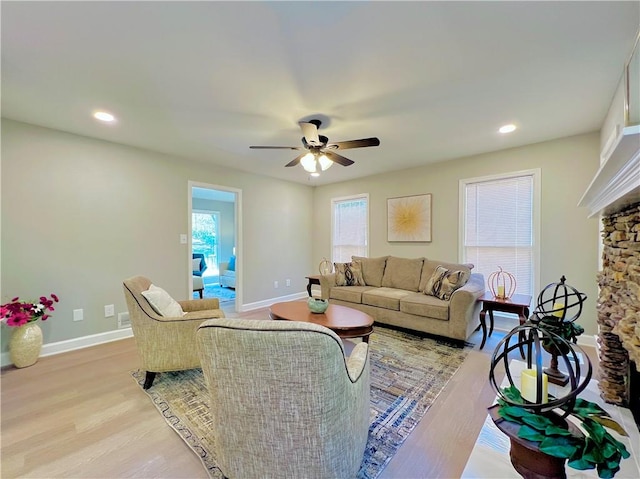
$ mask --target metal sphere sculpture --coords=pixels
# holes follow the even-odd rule
[[[581,348],[560,336],[529,321],[524,324],[513,329],[499,342],[491,358],[489,379],[492,387],[498,396],[508,404],[522,407],[540,413],[548,412],[556,408],[564,407],[565,412],[564,416],[568,415],[573,408],[577,395],[587,387],[592,375],[592,366],[588,357]],[[564,395],[559,397],[549,396],[547,391],[545,374],[542,367],[543,354],[542,349],[545,342],[556,344],[566,352],[567,360],[566,364],[568,372],[570,387]],[[498,365],[503,365],[510,388],[517,388],[523,401],[518,402],[507,396],[497,382],[495,370]],[[526,370],[522,373],[520,378],[514,377],[511,360],[514,352],[518,352],[526,362]],[[581,366],[579,356],[580,352],[585,360],[585,367]]]
[[[566,277],[562,276],[559,283],[552,283],[546,286],[540,293],[537,300],[537,305],[532,314],[530,321],[539,327],[569,342],[576,343],[577,337],[583,333],[584,329],[576,323],[583,310],[583,304],[587,297],[584,293],[579,292],[573,287],[565,283]],[[551,354],[550,366],[544,372],[549,375],[549,380],[555,384],[566,385],[570,377],[558,370],[558,356],[563,358],[565,366],[569,363],[565,355],[567,349],[566,344],[554,341],[553,337],[542,342],[545,350]]]

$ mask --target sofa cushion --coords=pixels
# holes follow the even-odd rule
[[[388,256],[372,258],[352,256],[352,262],[359,263],[362,271],[364,281],[367,286],[371,286],[378,287],[382,286],[382,280]]]
[[[462,269],[450,270],[442,266],[438,266],[427,283],[424,292],[425,294],[435,296],[443,300],[449,300],[453,292],[466,284],[470,276],[470,273]]]
[[[335,278],[336,286],[366,286],[363,278],[361,269],[359,264],[355,263],[334,263],[335,271]]]
[[[429,296],[418,292],[416,293],[412,293],[402,298],[400,302],[400,311],[410,314],[448,321],[449,319],[449,302],[440,299],[434,296]]]
[[[400,307],[400,300],[411,293],[405,290],[382,287],[380,288],[376,288],[362,292],[362,304],[379,307],[387,309],[399,311]]]
[[[387,260],[382,281],[382,287],[401,289],[415,292],[419,291],[419,288],[423,266],[424,258],[409,259],[390,256]]]
[[[236,257],[233,255],[232,255],[229,260],[227,267],[227,270],[231,271],[235,271],[235,267]]]
[[[425,259],[424,264],[421,275],[420,285],[418,291],[423,292],[425,291],[427,284],[429,280],[433,275],[435,271],[438,266],[442,266],[450,270],[462,270],[467,274],[467,278],[471,273],[471,269],[469,264],[462,264],[438,261],[433,260]]]
[[[362,295],[364,291],[370,290],[375,288],[368,286],[346,286],[342,287],[332,287],[329,294],[329,299],[334,299],[358,304],[362,304]]]
[[[152,284],[147,291],[142,291],[141,293],[145,298],[157,314],[166,317],[180,317],[185,314],[180,304],[176,301],[163,289]]]

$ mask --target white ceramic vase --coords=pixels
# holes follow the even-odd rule
[[[41,327],[35,322],[31,322],[18,327],[15,327],[9,344],[10,356],[12,362],[18,368],[22,368],[30,366],[36,363],[39,357],[43,342],[43,337]]]

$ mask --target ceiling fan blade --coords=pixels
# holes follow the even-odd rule
[[[326,148],[343,149],[347,149],[367,147],[378,146],[380,145],[380,140],[376,137],[370,138],[338,142],[333,142],[327,145]]]
[[[255,149],[284,149],[295,150],[299,150],[303,149],[302,147],[284,146],[251,146],[248,148]]]
[[[322,144],[319,137],[318,132],[318,128],[316,124],[308,122],[299,122],[300,127],[303,133],[305,139],[308,144],[312,146],[319,146]]]
[[[287,164],[286,163],[285,167],[292,167],[297,165],[301,162],[299,161],[308,153],[303,153]]]
[[[326,155],[330,160],[343,166],[349,166],[355,162],[334,152],[321,150],[322,154]]]

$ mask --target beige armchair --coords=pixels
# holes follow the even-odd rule
[[[247,479],[271,477],[292,478],[354,478],[359,471],[368,436],[370,408],[370,366],[368,356],[368,344],[359,342],[346,359],[341,339],[329,329],[311,323],[263,320],[216,319],[204,322],[197,331],[197,345],[209,393],[212,419],[210,431],[218,465],[226,477]]]
[[[141,368],[146,371],[144,390],[151,387],[157,373],[164,372],[190,369],[200,367],[200,363],[195,344],[195,334],[198,327],[203,321],[213,318],[224,318],[224,313],[219,307],[219,302],[217,298],[180,301],[178,303],[186,314],[178,317],[169,317],[158,314],[143,295],[142,291],[148,291],[152,283],[149,279],[141,276],[136,276],[123,281],[123,287],[132,327],[141,363]]]

